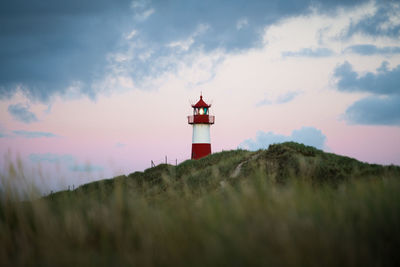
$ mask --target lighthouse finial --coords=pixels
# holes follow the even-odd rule
[[[201,90],[200,99],[202,99],[202,92]]]

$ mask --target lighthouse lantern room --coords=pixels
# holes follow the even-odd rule
[[[193,115],[188,117],[188,123],[193,125],[192,150],[191,159],[198,159],[211,154],[210,128],[210,125],[214,124],[215,116],[209,115],[209,108],[212,106],[207,104],[203,101],[202,95],[200,95],[200,100],[194,105],[192,105],[193,111]]]

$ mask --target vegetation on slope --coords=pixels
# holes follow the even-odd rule
[[[400,263],[397,249],[400,245],[400,167],[371,165],[349,158],[323,152],[314,148],[294,143],[271,145],[268,150],[252,152],[241,150],[220,152],[196,161],[186,161],[177,166],[162,164],[145,171],[87,184],[73,191],[59,192],[38,200],[20,203],[6,197],[0,203],[0,265],[124,265],[153,266],[266,266],[394,266]]]

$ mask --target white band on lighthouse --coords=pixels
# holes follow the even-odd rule
[[[211,143],[210,140],[210,125],[208,124],[193,124],[193,133],[192,142],[193,144],[200,143]]]

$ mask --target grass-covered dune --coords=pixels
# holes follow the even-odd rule
[[[120,266],[128,265],[139,266],[399,266],[400,258],[400,167],[365,164],[353,159],[323,152],[314,148],[295,143],[285,143],[271,146],[267,149],[253,152],[238,150],[217,153],[196,161],[186,161],[176,166],[162,164],[144,171],[84,185],[73,191],[62,191],[37,200],[18,202],[10,195],[3,196],[0,205],[0,266],[30,265],[49,266],[63,265]]]

